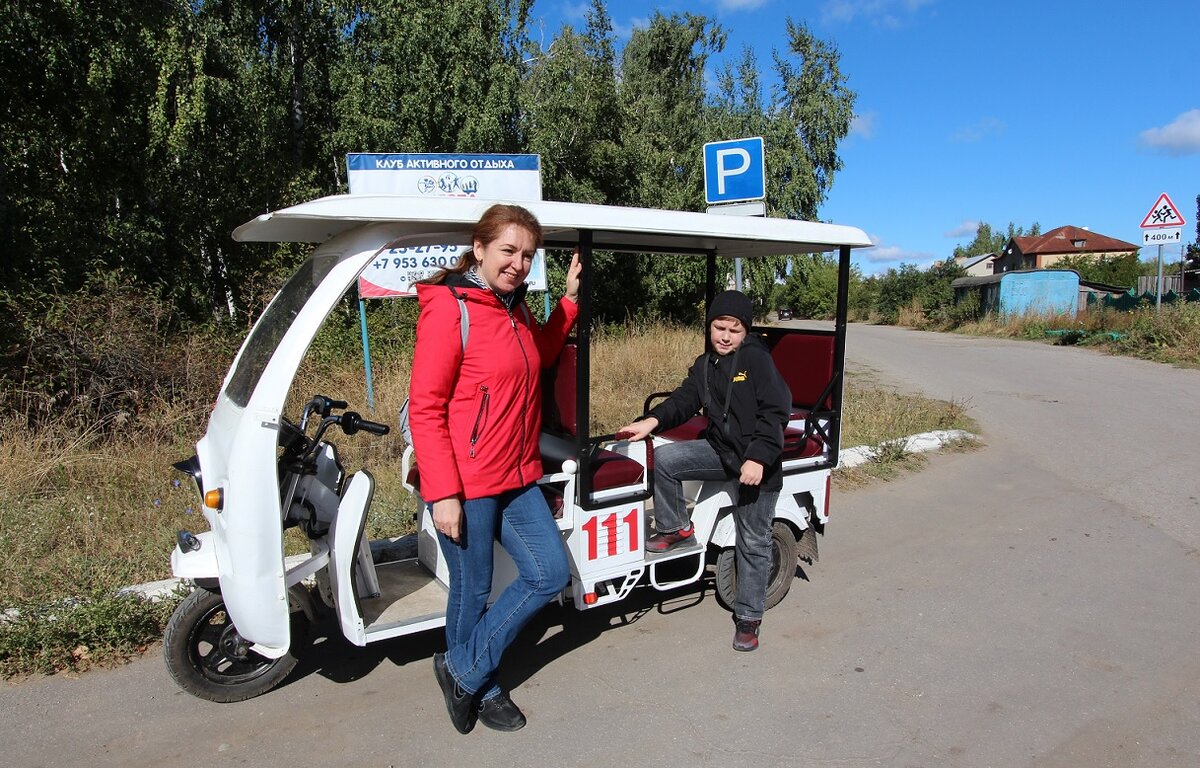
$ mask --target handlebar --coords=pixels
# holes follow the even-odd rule
[[[313,397],[305,406],[302,415],[300,426],[303,431],[307,426],[308,418],[315,413],[321,416],[322,419],[328,418],[333,409],[345,409],[348,405],[347,401],[339,400],[335,400],[326,396],[318,394]]]
[[[357,412],[347,411],[340,416],[340,424],[344,433],[348,435],[352,435],[361,430],[374,435],[380,436],[388,434],[391,429],[388,425],[370,421],[364,419]]]

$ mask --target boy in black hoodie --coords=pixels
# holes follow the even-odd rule
[[[750,298],[732,289],[719,294],[711,304],[707,318],[711,351],[698,356],[681,385],[645,416],[617,431],[621,436],[638,439],[679,426],[703,409],[710,422],[703,439],[672,443],[655,449],[655,488],[654,513],[656,533],[646,539],[647,552],[665,552],[695,539],[682,490],[682,480],[739,479],[735,509],[737,594],[733,608],[736,625],[733,647],[740,651],[756,650],[772,558],[772,518],[782,482],[781,458],[784,430],[789,418],[792,397],[762,340],[749,334],[753,313]]]

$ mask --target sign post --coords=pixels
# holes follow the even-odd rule
[[[765,199],[766,186],[764,141],[761,136],[739,139],[710,142],[703,145],[705,197],[709,213],[765,216]],[[735,284],[738,290],[742,290],[741,261],[739,257],[735,262]]]
[[[1143,245],[1157,244],[1157,265],[1156,310],[1160,309],[1163,284],[1163,264],[1162,259],[1163,245],[1168,242],[1182,243],[1182,228],[1186,221],[1165,191],[1159,196],[1154,205],[1143,219],[1140,226],[1143,231]],[[1180,290],[1183,288],[1181,280]]]

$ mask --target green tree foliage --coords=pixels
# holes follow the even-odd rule
[[[529,72],[521,87],[522,129],[527,151],[541,156],[544,198],[552,200],[618,204],[629,202],[632,159],[623,147],[621,122],[613,117],[619,113],[615,51],[611,21],[601,0],[593,0],[582,34],[565,25],[546,50],[531,48]]]
[[[433,3],[378,1],[342,5],[349,34],[345,37],[343,60],[333,79],[338,98],[334,160],[347,151],[386,152],[512,152],[520,148],[517,131],[519,90],[528,15],[533,0],[449,0]]]
[[[263,257],[272,252],[282,256],[289,251],[233,243],[228,233],[254,211],[270,210],[333,190],[333,178],[319,174],[331,120],[329,78],[337,29],[335,8],[327,4],[307,1],[253,3],[209,0],[182,15],[156,45],[160,62],[150,118],[149,156],[156,171],[153,181],[163,232],[158,260],[163,268],[158,279],[172,286],[182,306],[231,314],[254,307],[274,290],[278,267]]]
[[[977,228],[975,238],[966,246],[956,246],[953,252],[954,259],[968,258],[993,253],[999,255],[1011,238],[1025,236],[1036,236],[1041,234],[1041,227],[1036,221],[1027,232],[1023,227],[1016,226],[1013,222],[1009,222],[1006,233],[995,230],[985,222],[981,222]]]
[[[768,132],[766,137],[773,207],[785,217],[816,220],[817,212],[842,164],[836,148],[849,132],[856,95],[848,87],[839,66],[840,57],[835,46],[812,35],[807,26],[788,19],[786,23],[788,36],[787,51],[774,53],[774,67],[779,80],[772,99]]]
[[[103,3],[51,0],[37,4],[22,3],[7,7],[0,17],[0,64],[7,75],[0,80],[0,236],[4,239],[8,282],[14,295],[27,300],[41,291],[70,291],[82,287],[89,272],[104,267],[121,266],[142,272],[152,260],[157,231],[144,152],[147,130],[144,119],[150,100],[144,73],[154,69],[153,49],[148,45],[173,24],[172,5],[158,2]]]
[[[1092,258],[1085,256],[1069,255],[1052,264],[1054,269],[1072,269],[1078,273],[1082,281],[1095,282],[1132,289],[1136,287],[1138,275],[1146,274],[1147,265],[1140,263],[1137,252],[1113,257]],[[1152,272],[1156,272],[1157,266],[1153,264],[1148,266]]]
[[[792,269],[784,284],[783,299],[784,305],[792,309],[797,318],[820,319],[832,319],[835,315],[837,303],[838,269],[838,257],[827,254],[813,254],[795,257],[792,262]]]
[[[755,53],[747,49],[710,83],[705,74],[725,44],[725,31],[701,14],[653,12],[620,49],[602,0],[593,0],[581,29],[563,28],[544,51],[528,39],[529,0],[455,0],[425,5],[393,0],[137,0],[116,4],[82,0],[18,3],[0,18],[0,61],[12,75],[0,84],[0,223],[11,280],[0,301],[7,320],[0,330],[0,370],[19,373],[40,313],[66,295],[79,293],[84,306],[110,289],[104,274],[170,308],[154,322],[250,321],[306,247],[234,243],[229,232],[255,214],[345,190],[345,153],[352,151],[536,152],[542,156],[547,198],[701,211],[703,142],[741,135],[763,135],[768,146],[769,214],[814,219],[840,165],[836,148],[847,132],[854,102],[835,48],[789,20],[787,47],[770,55],[777,82],[766,98]],[[618,321],[637,313],[682,320],[699,319],[704,259],[638,259],[599,254],[599,318]],[[787,263],[784,259],[744,263],[745,283],[762,315]]]
[[[897,323],[901,309],[907,307],[919,308],[927,316],[936,316],[947,311],[955,303],[951,286],[953,280],[965,275],[963,268],[952,261],[938,262],[923,272],[911,264],[901,264],[897,269],[889,269],[886,274],[877,278],[878,294],[875,306],[879,318],[886,323]]]

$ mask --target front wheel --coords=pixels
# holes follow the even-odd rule
[[[241,636],[229,615],[221,594],[197,588],[178,606],[167,625],[164,637],[164,655],[168,671],[182,689],[202,699],[223,703],[242,701],[264,693],[278,685],[294,667],[297,660],[291,651],[276,659],[265,657],[250,649],[250,642]]]
[[[772,527],[771,563],[766,593],[765,609],[769,609],[780,603],[788,591],[795,575],[798,551],[796,538],[790,526],[782,521],[775,521]],[[716,560],[715,578],[718,597],[725,606],[732,610],[737,594],[737,581],[735,547],[722,549]]]

